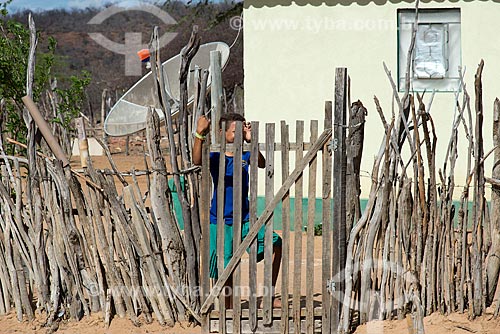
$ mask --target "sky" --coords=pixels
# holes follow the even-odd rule
[[[11,4],[7,8],[10,12],[19,11],[17,10],[27,9],[35,11],[58,9],[69,9],[73,8],[78,9],[83,9],[89,7],[100,7],[105,4],[114,3],[134,3],[136,4],[141,2],[154,3],[164,3],[164,0],[132,0],[134,1],[126,0],[13,0]],[[216,2],[223,2],[223,0],[217,0]],[[194,4],[197,0],[193,0]],[[0,1],[1,4],[5,1]]]

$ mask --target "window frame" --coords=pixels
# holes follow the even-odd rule
[[[417,24],[437,24],[446,25],[448,29],[447,37],[447,68],[445,77],[441,78],[417,78],[414,71],[415,53],[414,48],[411,61],[410,90],[417,91],[456,92],[460,87],[459,69],[462,65],[461,32],[461,12],[460,8],[433,8],[431,9],[419,9],[419,16]],[[401,8],[397,10],[397,83],[399,92],[405,92],[406,57],[408,52],[408,48],[411,40],[412,30],[415,23],[415,8]]]

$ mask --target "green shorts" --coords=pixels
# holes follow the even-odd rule
[[[210,273],[210,277],[216,279],[218,278],[217,256],[217,224],[210,224],[210,262],[209,267]],[[233,255],[233,225],[224,224],[224,267],[227,266]],[[262,226],[258,233],[256,241],[257,243],[257,262],[264,260],[264,248],[265,226]],[[246,237],[249,231],[250,225],[248,221],[244,221],[242,224],[242,240]],[[273,231],[273,247],[282,246],[282,240],[280,236]],[[250,252],[250,248],[248,248],[246,252]]]

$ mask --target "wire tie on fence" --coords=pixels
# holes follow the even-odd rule
[[[343,127],[344,128],[348,128],[349,126],[345,124],[335,123],[333,123],[334,126]]]
[[[169,173],[166,168],[153,168],[152,171],[162,173],[160,174],[167,175],[168,177]]]
[[[168,176],[169,175],[182,175],[197,171],[201,169],[201,167],[199,166],[193,166],[193,167],[183,170],[181,170],[177,172],[169,172],[165,169],[164,168],[158,169],[152,169],[152,171],[155,171],[163,174]],[[150,171],[149,173],[151,173]]]
[[[352,125],[351,126],[347,124],[333,123],[334,126],[337,126],[345,128],[354,128],[358,127],[362,125],[367,121],[365,120],[362,121],[356,124]]]
[[[333,140],[329,142],[328,142],[326,146],[326,149],[328,153],[331,153],[333,150],[334,149],[333,144]]]
[[[336,138],[335,137],[332,141],[333,151],[337,151],[338,149],[338,139]]]
[[[356,128],[362,126],[365,122],[366,124],[366,120],[364,120],[360,122],[351,126],[351,128]]]
[[[328,279],[326,285],[327,291],[331,294],[333,294],[336,290],[336,282],[332,279]]]
[[[201,167],[199,166],[194,166],[193,167],[183,170],[178,171],[180,172],[171,172],[171,175],[183,175],[200,170],[201,170]]]

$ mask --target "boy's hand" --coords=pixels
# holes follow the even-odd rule
[[[243,124],[243,128],[244,140],[248,143],[252,142],[251,141],[251,122],[244,122]]]
[[[210,126],[210,120],[208,119],[204,116],[200,116],[200,118],[198,119],[196,132],[201,135],[204,136],[209,132]]]

